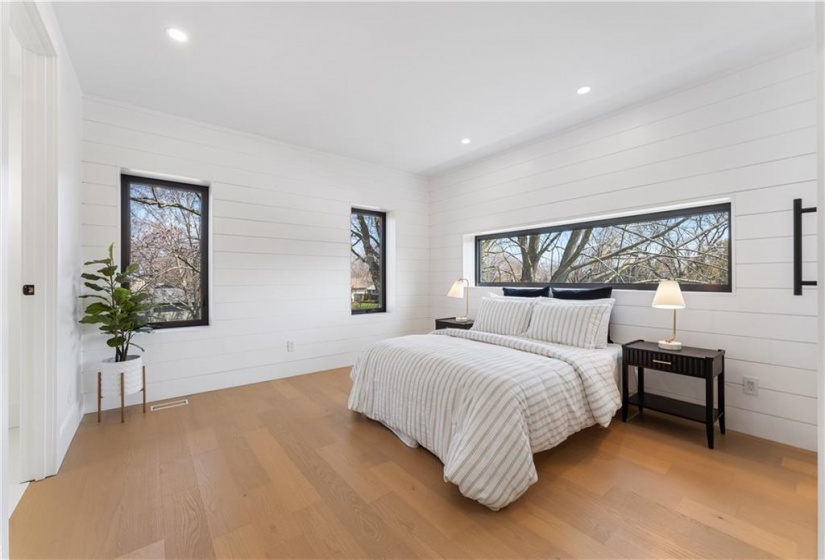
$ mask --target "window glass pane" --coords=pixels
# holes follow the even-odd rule
[[[386,215],[384,213],[353,209],[351,213],[351,309],[353,313],[385,311],[385,265],[384,244]]]
[[[205,292],[206,284],[204,254],[205,210],[206,188],[165,182],[144,182],[136,178],[128,183],[129,225],[129,262],[139,266],[133,277],[132,288],[150,293],[152,302],[155,306],[150,316],[150,321],[157,324],[174,323],[176,327],[182,324],[206,324]]]
[[[511,235],[477,236],[479,262],[477,282],[482,285],[531,283],[558,284],[604,284],[618,286],[636,286],[655,285],[659,279],[676,279],[686,289],[708,287],[730,291],[730,205],[722,205],[706,209],[688,209],[681,211],[630,217],[621,220],[532,230]]]

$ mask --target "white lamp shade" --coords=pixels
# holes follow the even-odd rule
[[[682,309],[686,307],[679,284],[673,280],[662,280],[659,284],[652,303],[652,307],[663,309]]]
[[[452,298],[464,298],[465,286],[466,279],[460,278],[455,281],[452,286],[447,295]]]

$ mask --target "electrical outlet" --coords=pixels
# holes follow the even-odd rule
[[[290,352],[294,352],[295,348],[294,345],[294,341],[290,341],[292,340],[288,341],[287,342],[287,351]]]
[[[758,395],[759,387],[759,382],[758,378],[747,376],[743,376],[743,390],[745,394],[754,395]]]

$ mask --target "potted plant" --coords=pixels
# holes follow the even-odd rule
[[[99,392],[98,398],[135,393],[144,389],[142,356],[129,354],[130,347],[143,348],[133,342],[134,334],[152,332],[147,323],[148,313],[153,306],[147,302],[150,294],[139,292],[134,292],[129,288],[131,276],[137,269],[137,265],[133,264],[119,272],[113,256],[114,243],[108,247],[108,257],[84,263],[84,266],[97,266],[95,272],[83,272],[84,285],[92,292],[78,297],[94,299],[85,309],[84,317],[79,322],[83,324],[97,324],[101,332],[108,336],[107,343],[108,347],[114,349],[114,356],[103,360],[100,365]],[[123,387],[121,387],[120,373],[123,373]]]

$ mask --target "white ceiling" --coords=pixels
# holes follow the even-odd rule
[[[57,3],[55,9],[84,92],[407,171],[427,175],[550,132],[675,87],[788,46],[811,41],[814,35],[814,4],[729,3],[532,3],[520,4],[466,3],[369,3]],[[164,32],[170,25],[187,31],[191,40],[186,44],[173,43]],[[594,88],[588,96],[577,96],[574,90],[585,84]],[[464,136],[473,139],[469,146],[459,143]]]

